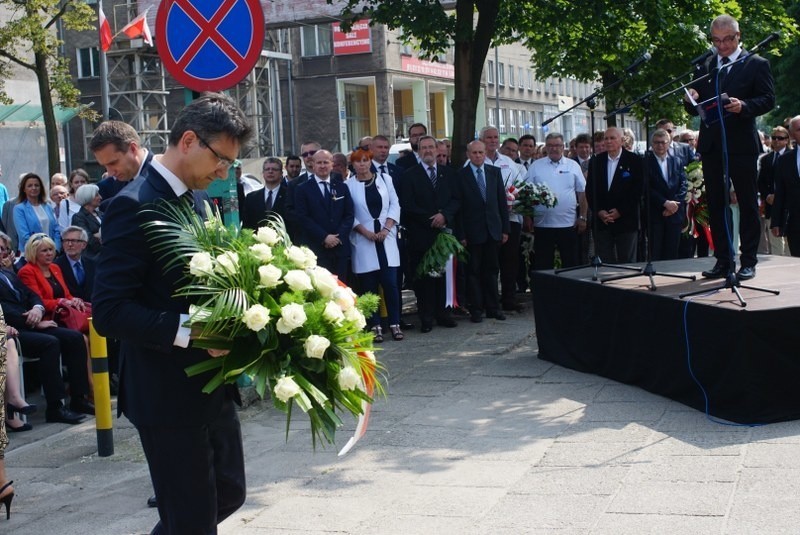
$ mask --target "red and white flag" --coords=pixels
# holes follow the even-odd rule
[[[146,10],[145,12],[138,16],[121,30],[121,33],[125,33],[129,38],[133,39],[142,36],[144,40],[144,42],[151,46],[153,45],[152,35],[146,18],[147,12]]]
[[[98,2],[99,30],[100,45],[103,52],[105,52],[109,50],[113,39],[110,25],[104,13],[102,6],[102,2]]]

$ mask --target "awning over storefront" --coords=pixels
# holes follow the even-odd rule
[[[0,105],[0,122],[9,123],[29,123],[41,121],[43,116],[43,110],[41,105],[37,105],[26,103],[22,104]],[[56,105],[55,110],[56,122],[63,123],[68,121],[80,112],[80,108],[66,108]]]

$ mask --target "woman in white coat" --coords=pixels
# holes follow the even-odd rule
[[[358,148],[350,156],[350,161],[356,173],[345,181],[352,197],[354,208],[354,227],[350,234],[352,270],[358,276],[362,291],[369,291],[377,294],[379,285],[383,288],[384,303],[387,311],[390,330],[394,340],[402,340],[404,336],[400,328],[400,318],[401,304],[397,273],[400,263],[399,250],[397,244],[397,227],[400,217],[400,205],[391,178],[371,171],[372,155],[371,151]],[[373,330],[375,342],[383,342],[383,335],[378,311],[368,321],[368,326]]]

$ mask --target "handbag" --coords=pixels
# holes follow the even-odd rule
[[[81,311],[75,308],[62,306],[56,307],[54,314],[54,319],[59,326],[78,331],[84,334],[89,334],[89,318],[92,314],[91,303],[84,303],[85,310]]]

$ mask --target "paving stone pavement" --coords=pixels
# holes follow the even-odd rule
[[[566,369],[538,359],[532,309],[527,302],[525,312],[508,314],[508,321],[487,320],[477,325],[462,319],[456,329],[435,328],[429,335],[410,330],[403,342],[385,341],[378,358],[386,365],[386,398],[376,400],[368,434],[346,457],[336,456],[355,426],[350,419],[339,432],[337,446],[312,450],[307,423],[296,411],[287,441],[283,414],[261,401],[240,412],[247,455],[248,497],[245,506],[218,527],[221,535],[356,534],[384,535],[443,534],[739,534],[800,532],[799,422],[789,422],[760,427],[736,427],[712,423],[700,412],[633,387]],[[156,512],[144,504],[151,491],[146,465],[135,431],[125,419],[115,421],[115,455],[105,458],[97,457],[93,418],[78,426],[44,423],[42,414],[33,417],[34,432],[13,434],[6,465],[17,490],[10,522],[0,517],[0,534],[147,534],[156,521]]]

